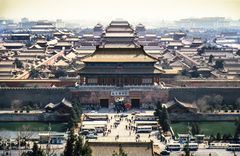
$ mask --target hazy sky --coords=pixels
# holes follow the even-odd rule
[[[90,20],[109,21],[113,19],[119,18],[123,18],[130,21],[135,20],[145,20],[149,21],[172,20],[191,17],[214,17],[218,16],[236,19],[240,19],[240,0],[0,0],[0,17],[19,19],[23,17],[27,17],[31,19],[56,19],[60,18],[66,20]]]

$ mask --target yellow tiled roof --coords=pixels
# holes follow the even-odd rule
[[[145,51],[141,48],[99,48],[91,55],[90,55],[82,60],[84,62],[157,62],[157,59],[145,53]]]
[[[134,34],[132,33],[127,32],[121,33],[109,32],[105,34],[105,37],[134,37]]]
[[[165,71],[160,69],[153,66],[154,67],[137,67],[139,68],[133,67],[125,67],[121,68],[115,67],[90,67],[86,66],[79,70],[80,74],[103,74],[101,75],[108,74],[140,74],[161,74],[165,73]]]

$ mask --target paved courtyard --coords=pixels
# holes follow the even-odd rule
[[[120,114],[113,113],[109,113],[108,115],[110,120],[108,123],[107,127],[111,132],[105,136],[102,135],[104,134],[99,134],[97,139],[92,141],[97,141],[102,142],[106,141],[107,142],[115,141],[122,142],[136,142],[136,137],[137,135],[135,130],[129,128],[129,126],[135,124],[132,117],[134,116],[130,114],[132,113],[130,112],[126,113],[118,113]],[[140,138],[137,140],[140,142],[149,142],[151,138],[151,140],[157,139],[154,137],[149,137],[149,133],[140,133]],[[114,123],[117,122],[118,120],[119,122],[118,126],[114,127]],[[127,115],[127,117],[124,117],[120,118],[120,115],[123,114]],[[118,134],[119,138],[117,140],[116,137]]]

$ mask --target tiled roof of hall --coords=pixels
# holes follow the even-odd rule
[[[195,105],[197,104],[192,103],[194,104],[190,103],[187,103],[179,101],[175,96],[174,98],[174,102],[177,104],[181,105],[186,108],[194,109],[198,109],[199,108]]]
[[[113,38],[119,37],[117,38],[122,37],[135,37],[135,34],[132,32],[108,32],[104,34],[104,37],[115,37]]]
[[[129,27],[108,27],[106,30],[106,32],[134,32],[133,28]]]
[[[159,68],[155,66],[147,67],[142,67],[142,65],[139,69],[139,67],[126,66],[128,67],[113,67],[115,66],[105,67],[96,66],[92,67],[86,66],[79,70],[80,74],[102,74],[100,75],[109,74],[115,75],[128,74],[134,75],[145,74],[162,74],[166,73],[165,71],[160,68]]]
[[[103,48],[139,48],[140,46],[134,42],[127,42],[123,43],[125,42],[119,43],[114,43],[108,42],[104,42],[103,44],[98,47]]]
[[[128,21],[120,20],[113,20],[115,21],[110,21],[112,22],[108,25],[113,26],[118,25],[125,26],[129,26],[130,25]]]
[[[97,46],[95,52],[87,56],[80,61],[82,61],[86,63],[89,62],[157,62],[158,60],[145,52],[142,46],[140,47],[120,47],[122,48],[108,47],[108,48],[101,46]]]

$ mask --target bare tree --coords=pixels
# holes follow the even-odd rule
[[[200,111],[204,112],[208,112],[210,108],[209,104],[208,104],[211,98],[210,96],[205,96],[197,100],[196,104],[197,106],[200,110]]]
[[[25,140],[30,140],[31,136],[32,137],[34,133],[33,130],[32,132],[30,126],[24,125],[23,125],[18,129],[19,133],[18,131],[20,137],[27,139]]]
[[[34,133],[35,132],[31,131],[30,126],[24,125],[22,125],[18,130],[17,136],[18,140],[18,144],[19,154],[20,155],[22,154],[21,147],[21,145],[24,145],[26,150],[27,148],[27,140],[28,142],[33,135]]]

